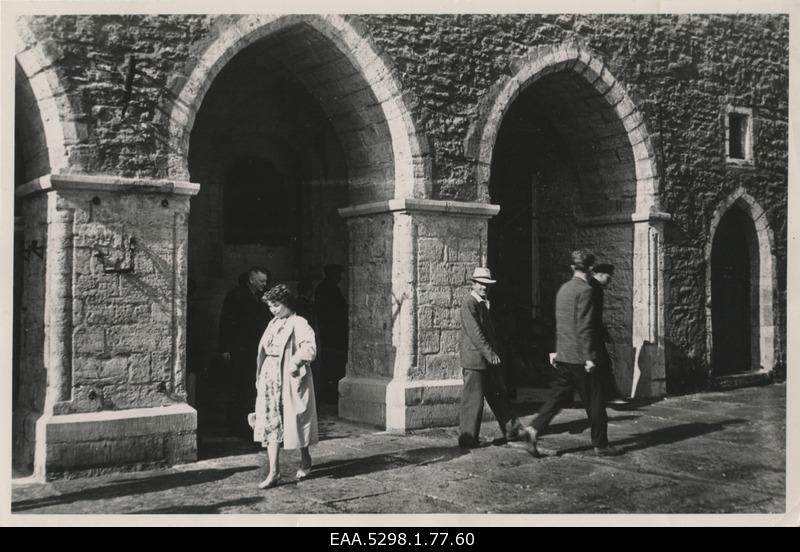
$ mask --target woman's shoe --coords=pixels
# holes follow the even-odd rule
[[[258,485],[258,489],[265,489],[270,488],[278,484],[280,480],[281,476],[280,472],[276,472],[274,473],[270,473],[267,478]]]
[[[306,479],[304,478],[308,477],[311,472],[312,468],[310,466],[307,468],[300,467],[297,471],[296,474],[296,479],[299,480]]]

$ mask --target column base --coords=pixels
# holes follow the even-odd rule
[[[462,379],[428,380],[396,380],[373,378],[346,377],[339,382],[339,416],[346,419],[377,425],[393,432],[404,432],[408,430],[434,427],[453,426],[459,424],[459,406],[463,384]],[[490,409],[485,405],[484,420],[494,419]]]
[[[38,421],[36,429],[37,437],[34,475],[38,480],[95,475],[113,472],[138,470],[196,461],[197,457],[197,412],[185,403],[172,406],[86,413],[42,416]]]

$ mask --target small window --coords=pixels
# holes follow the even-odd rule
[[[753,164],[752,129],[752,110],[748,108],[741,108],[728,106],[726,114],[726,146],[727,162],[733,164],[742,164],[749,165]]]

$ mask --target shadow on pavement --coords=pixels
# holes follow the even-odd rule
[[[262,495],[257,497],[250,497],[234,500],[225,501],[213,504],[203,505],[193,505],[173,506],[149,510],[143,510],[130,512],[135,515],[179,514],[219,514],[221,509],[225,508],[241,506],[263,502],[264,498]]]
[[[591,427],[587,418],[580,419],[557,424],[552,424],[548,429],[546,434],[556,434],[561,433],[580,434]],[[639,416],[629,415],[631,416],[608,416],[608,422],[611,423],[620,422],[639,419]]]
[[[729,426],[747,423],[746,419],[734,419],[715,423],[693,422],[658,429],[644,433],[635,434],[629,437],[609,443],[619,449],[621,453],[626,453],[653,447],[677,442],[698,437],[726,429]],[[593,446],[583,446],[560,450],[557,455],[567,454],[592,450]]]
[[[470,452],[454,446],[446,447],[430,447],[364,457],[352,459],[335,460],[315,465],[314,469],[308,479],[328,477],[337,478],[344,478],[384,471],[411,465],[424,466],[449,461]]]
[[[231,437],[230,438],[214,436],[200,435],[198,445],[198,460],[206,460],[236,456],[240,456],[259,453],[262,449],[261,444],[243,439]]]
[[[208,483],[224,479],[239,472],[253,471],[259,469],[255,466],[213,470],[201,470],[144,477],[140,479],[124,479],[105,486],[86,489],[54,496],[12,502],[11,511],[15,512],[61,505],[82,501],[100,500],[174,489],[189,486]]]

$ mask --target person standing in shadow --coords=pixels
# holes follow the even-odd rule
[[[272,316],[262,297],[269,284],[270,273],[262,267],[252,267],[239,280],[239,285],[226,295],[220,315],[219,334],[219,347],[225,372],[223,377],[230,388],[233,402],[227,413],[227,426],[232,434],[241,438],[249,438],[252,434],[247,417],[255,400],[255,390],[252,381],[259,341]]]
[[[592,266],[592,275],[588,281],[593,290],[596,307],[595,314],[595,326],[599,328],[596,337],[597,363],[598,377],[601,383],[604,400],[610,405],[624,405],[629,403],[622,396],[618,389],[613,371],[612,363],[607,344],[611,342],[610,335],[603,319],[604,307],[604,290],[610,284],[614,270],[613,265],[606,263],[600,263]]]
[[[348,317],[348,305],[338,285],[341,280],[344,269],[340,264],[329,264],[324,267],[324,278],[318,285],[315,291],[313,304],[314,318],[319,346],[318,358],[320,378],[320,400],[326,403],[336,403],[338,399],[338,381],[344,377],[348,351],[349,328]]]

